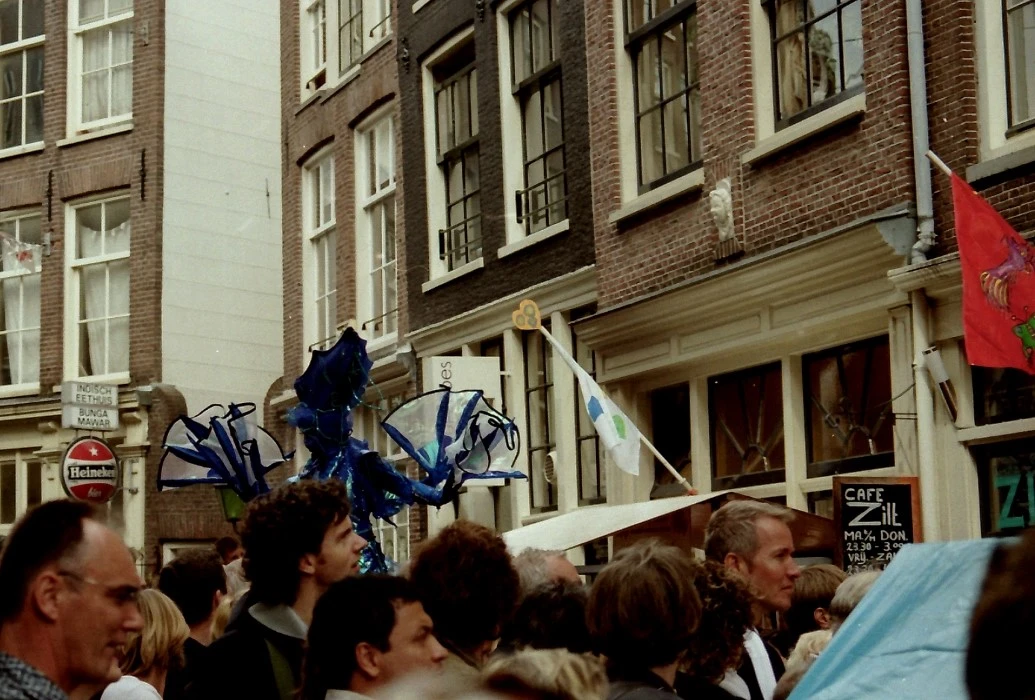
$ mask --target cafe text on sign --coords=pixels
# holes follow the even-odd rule
[[[839,545],[834,560],[850,574],[872,567],[884,567],[905,544],[921,541],[918,481],[916,477],[834,477],[833,482],[835,528],[839,534]]]

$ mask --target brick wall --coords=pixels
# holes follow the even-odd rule
[[[968,167],[978,162],[980,141],[977,105],[978,89],[974,4],[965,0],[928,0],[924,5],[925,18],[924,27],[927,59],[930,136],[931,148],[961,177]],[[1030,166],[999,178],[994,184],[976,183],[977,191],[989,201],[1017,231],[1035,232],[1035,167]],[[935,193],[935,216],[940,252],[951,252],[956,248],[950,182],[936,169],[932,176]]]
[[[720,177],[732,180],[736,227],[748,257],[913,199],[904,6],[862,1],[867,111],[861,121],[845,124],[753,165],[741,165],[740,156],[756,144],[749,0],[698,0],[698,44],[701,78],[705,193],[691,195],[624,228],[608,223],[608,216],[620,206],[621,190],[617,109],[632,109],[632,105],[617,105],[614,29],[613,3],[587,3],[587,64],[601,68],[589,74],[589,109],[593,164],[597,261],[601,306],[607,307],[657,291],[716,268],[714,249],[718,235],[709,216],[706,193]]]
[[[471,0],[435,0],[414,15],[409,0],[400,3],[399,34],[410,55],[400,74],[404,170],[419,175],[411,181],[405,203],[405,219],[412,234],[405,241],[408,274],[405,288],[409,301],[410,329],[420,328],[593,263],[592,212],[587,109],[583,3],[560,2],[560,36],[563,84],[563,118],[569,199],[570,231],[501,260],[496,251],[507,242],[504,225],[506,201],[514,195],[503,191],[503,143],[514,149],[521,134],[501,134],[496,23],[493,11],[486,8],[482,19]],[[428,280],[429,243],[428,238],[421,70],[422,61],[452,35],[473,24],[476,53],[480,158],[480,195],[484,268],[423,294],[420,286]]]

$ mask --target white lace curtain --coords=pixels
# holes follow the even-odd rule
[[[132,22],[126,21],[89,31],[83,34],[82,118],[85,123],[132,112]]]
[[[83,306],[81,318],[94,319],[86,324],[86,349],[80,347],[81,361],[89,361],[84,370],[86,375],[101,375],[128,371],[129,353],[129,260],[127,258],[103,263],[89,264],[81,267],[81,302]],[[78,229],[78,255],[79,259],[130,251],[130,222],[126,220],[103,231],[95,230],[81,224]]]
[[[39,379],[40,308],[40,286],[41,246],[17,242],[5,237],[0,243],[2,254],[2,268],[5,273],[21,273],[4,279],[2,283],[4,322],[6,333],[3,349],[7,352],[11,384],[36,383]]]

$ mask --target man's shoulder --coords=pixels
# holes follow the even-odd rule
[[[19,659],[4,653],[0,653],[0,698],[7,700],[67,700],[67,695],[47,677],[37,670]]]
[[[624,681],[615,681],[610,684],[608,700],[674,700],[677,696],[671,692],[643,683]]]

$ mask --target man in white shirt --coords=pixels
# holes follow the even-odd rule
[[[748,584],[757,597],[754,610],[756,623],[769,613],[786,611],[790,608],[795,582],[801,571],[793,559],[794,547],[793,537],[788,524],[794,517],[788,509],[762,501],[736,500],[727,503],[713,514],[708,524],[705,537],[705,556],[738,573]],[[739,670],[728,673],[721,684],[727,691],[744,700],[771,700],[777,682],[784,669],[783,661],[776,650],[762,640],[756,629],[749,629],[745,636],[745,651]]]

